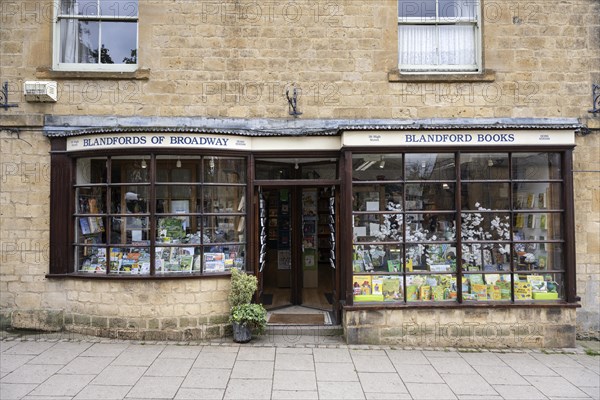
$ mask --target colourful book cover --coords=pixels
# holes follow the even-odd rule
[[[501,290],[499,286],[497,285],[492,284],[488,284],[487,287],[487,294],[489,299],[492,300],[501,300],[502,298]]]
[[[443,286],[434,286],[432,290],[432,296],[434,301],[441,301],[445,300],[445,294],[446,288]]]
[[[515,300],[531,300],[532,298],[532,291],[531,284],[527,282],[522,282],[518,281],[520,282],[514,282],[515,298]]]
[[[407,295],[407,301],[417,301],[418,299],[418,290],[419,290],[417,285],[408,285],[406,289]]]
[[[488,299],[487,290],[487,285],[483,284],[473,284],[471,285],[472,289],[472,293],[477,295],[477,300],[484,301]]]
[[[371,295],[371,275],[353,275],[353,291],[354,295]]]
[[[382,295],[383,293],[383,281],[381,276],[373,276],[371,282],[372,294],[375,295]]]
[[[547,292],[547,284],[543,276],[539,275],[528,275],[527,277],[527,281],[531,286],[532,293],[533,292],[539,292],[537,293],[543,292]]]
[[[425,285],[424,285],[420,287],[419,292],[419,297],[421,301],[430,301],[431,299],[431,295],[432,291],[431,290],[431,286]]]
[[[382,280],[383,280],[382,286],[382,290],[384,301],[399,301],[403,300],[401,282],[400,277],[394,276],[384,276]]]
[[[83,235],[87,235],[92,233],[90,227],[87,217],[80,217],[79,220],[81,231],[81,232]]]

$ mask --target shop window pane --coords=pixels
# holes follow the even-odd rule
[[[292,170],[294,167],[294,165],[278,163],[276,162],[261,161],[256,163],[255,168],[255,175],[257,180],[278,180],[291,179],[292,175]]]
[[[204,194],[203,205],[203,213],[228,213],[245,212],[245,196],[246,186],[205,186],[203,190]]]
[[[118,214],[133,214],[148,213],[149,186],[113,186],[111,189],[111,195],[112,199],[111,204],[111,213]]]
[[[454,244],[406,244],[406,271],[454,272],[456,271],[456,248]]]
[[[150,165],[151,160],[149,156],[136,156],[134,157],[113,157],[111,160],[111,183],[149,183]]]
[[[353,269],[354,273],[374,272],[384,272],[395,273],[403,271],[404,265],[402,258],[402,245],[355,245],[353,252]]]
[[[360,303],[361,302],[404,302],[403,287],[403,280],[402,276],[394,275],[353,275],[353,294],[354,302]]]
[[[560,153],[549,153],[543,152],[541,153],[513,153],[512,164],[512,178],[520,180],[537,180],[558,179],[562,179],[561,158]]]
[[[205,157],[203,162],[204,172],[204,182],[213,183],[246,183],[246,160],[241,158],[212,157]]]
[[[515,301],[529,301],[534,300],[538,301],[549,300],[558,300],[564,298],[564,285],[563,274],[557,273],[550,273],[546,274],[521,274],[515,275],[515,281],[514,285],[515,295]]]
[[[460,168],[462,180],[496,180],[509,179],[508,153],[480,153],[476,154],[462,153],[461,156],[461,163]]]
[[[513,218],[513,238],[518,241],[527,240],[559,240],[563,239],[562,214],[558,213],[516,213]]]
[[[337,179],[337,163],[328,163],[326,164],[308,164],[300,166],[300,179]]]
[[[245,269],[245,246],[241,245],[217,245],[215,246],[206,246],[204,249],[202,269],[203,273],[216,273],[228,271],[232,268]]]
[[[156,228],[157,242],[162,243],[178,244],[187,242],[200,243],[199,235],[190,233],[190,229],[191,217],[187,216],[166,216],[157,218]],[[191,236],[185,236],[189,234]]]
[[[83,214],[101,214],[106,212],[105,201],[106,203],[106,187],[81,187],[76,189],[76,213]]]
[[[354,241],[359,242],[375,242],[398,241],[402,240],[402,214],[393,214],[361,214],[353,216],[353,225]]]
[[[436,274],[432,275],[406,275],[406,297],[408,302],[452,301],[456,301],[457,296],[456,281],[456,277],[449,274]]]
[[[191,246],[173,247],[167,247],[157,246],[155,249],[155,274],[176,273],[185,273],[200,272],[201,260],[201,247],[190,245]]]
[[[508,213],[502,213],[490,211],[490,212],[461,213],[462,225],[461,236],[464,242],[477,241],[502,240],[510,240],[510,218]]]
[[[107,158],[103,157],[97,158],[78,158],[76,164],[76,184],[80,185],[89,184],[107,183]]]
[[[149,221],[149,217],[113,217],[111,220],[111,237],[110,235],[111,244],[144,245],[150,244]]]
[[[245,239],[245,216],[207,216],[202,219],[204,222],[203,230],[204,236],[204,243],[232,243],[243,242]]]
[[[353,185],[353,211],[402,211],[402,184],[387,184],[383,183],[376,185]]]
[[[76,246],[75,253],[76,271],[80,272],[97,273],[106,273],[106,248],[94,246]]]
[[[406,155],[406,180],[455,180],[456,176],[455,171],[455,157],[453,153],[443,154],[444,153],[438,154],[415,153]]]
[[[510,271],[510,246],[508,242],[504,243],[481,243],[465,244],[463,241],[462,248],[462,271]]]
[[[99,244],[106,243],[106,221],[105,217],[80,217],[76,218],[76,242],[82,244]]]
[[[198,204],[201,191],[201,186],[185,185],[181,186],[169,185],[158,185],[155,187],[156,193],[156,213],[191,213],[202,212],[194,205]]]
[[[113,274],[136,275],[150,275],[150,251],[148,247],[123,247],[121,248],[111,248],[110,257],[110,273]]]
[[[511,275],[507,274],[463,274],[463,288],[462,299],[465,301],[511,301]]]
[[[563,209],[562,197],[562,185],[559,183],[526,183],[522,182],[513,184],[513,208],[518,210],[533,209]]]
[[[407,242],[426,241],[434,241],[455,240],[455,228],[454,213],[450,214],[412,214],[406,214],[406,230],[405,234]]]
[[[201,181],[199,172],[201,163],[199,157],[181,156],[157,156],[156,179],[157,182],[186,183],[200,182]]]
[[[355,154],[352,161],[353,171],[353,181],[368,181],[401,180],[403,176],[402,155],[398,154]]]
[[[464,210],[477,210],[481,208],[489,210],[490,209],[506,210],[510,209],[510,204],[509,183],[494,183],[485,182],[481,183],[463,183],[461,191],[461,203]]]
[[[407,210],[455,210],[455,189],[456,187],[454,183],[437,183],[433,184],[406,184],[406,206]]]
[[[559,243],[531,242],[519,242],[514,244],[514,251],[515,269],[519,271],[563,271],[565,266],[564,257],[563,244]]]

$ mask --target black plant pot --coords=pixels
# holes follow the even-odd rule
[[[250,341],[252,336],[250,328],[246,325],[242,325],[238,323],[234,322],[232,323],[233,333],[233,338],[234,342],[239,343],[246,343]]]

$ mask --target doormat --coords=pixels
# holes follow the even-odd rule
[[[263,305],[271,305],[273,301],[273,294],[267,294],[263,293],[260,300]]]
[[[325,296],[328,303],[329,304],[333,304],[333,294],[331,293],[324,293],[324,297]]]
[[[324,319],[324,315],[320,313],[308,314],[303,314],[291,313],[287,314],[283,313],[272,313],[269,318],[268,323],[277,324],[304,325],[324,325],[325,321]]]

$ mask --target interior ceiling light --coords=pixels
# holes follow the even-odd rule
[[[181,168],[182,164],[181,165],[181,161],[179,157],[178,158],[176,162],[176,166],[177,168]]]
[[[385,161],[383,156],[381,156],[381,159],[379,163],[379,168],[383,169],[385,166]]]
[[[147,168],[147,164],[145,160],[146,159],[142,159],[141,164],[141,168],[143,168],[143,169]]]

